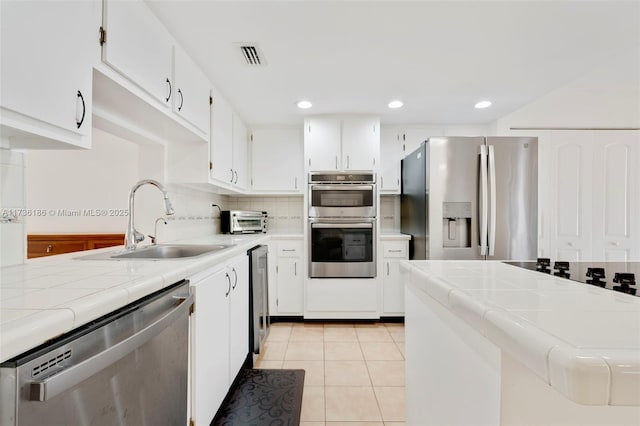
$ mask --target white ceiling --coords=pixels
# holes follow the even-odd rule
[[[380,115],[383,123],[408,123],[469,124],[490,122],[569,82],[615,55],[638,48],[640,41],[640,2],[586,1],[472,1],[202,1],[148,0],[151,7],[249,125],[300,124],[303,115],[333,113],[370,113]],[[256,42],[266,58],[267,66],[252,68],[244,63],[235,42]],[[295,103],[301,99],[312,100],[314,107],[306,111],[297,110]],[[398,110],[389,110],[386,103],[395,98],[404,100],[405,106]],[[493,106],[484,110],[475,110],[472,105],[483,99],[492,100]]]

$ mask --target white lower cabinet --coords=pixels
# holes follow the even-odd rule
[[[408,259],[408,241],[382,241],[383,274],[382,279],[382,303],[381,316],[399,316],[404,315],[404,288],[400,268],[400,261],[404,259]]]
[[[296,240],[290,241],[278,241],[276,245],[276,257],[275,255],[276,271],[275,280],[276,310],[278,315],[302,315],[304,310],[303,305],[304,283],[303,276],[303,270],[302,241]]]
[[[249,315],[248,310],[248,256],[243,254],[220,266],[199,274],[191,280],[191,289],[195,297],[195,310],[191,318],[191,419],[198,425],[209,425],[227,393],[231,384],[241,367],[248,352]]]

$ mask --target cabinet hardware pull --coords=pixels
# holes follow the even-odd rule
[[[82,93],[78,89],[77,96],[81,100],[82,104],[82,114],[80,120],[76,119],[77,128],[79,129],[83,123],[85,118],[86,108],[84,99]]]
[[[237,184],[238,180],[238,176],[237,171],[234,171],[235,177],[234,184]]]
[[[180,104],[178,108],[178,111],[182,111],[181,110],[183,106],[183,100],[184,102],[183,93],[182,94],[181,89],[178,89],[178,94],[179,94],[181,99]]]
[[[168,84],[169,89],[169,93],[166,99],[166,102],[169,102],[170,99],[172,94],[172,86],[170,81],[167,77],[166,79],[166,83]]]
[[[335,168],[337,171],[338,167],[338,156],[335,156]]]
[[[387,262],[387,276],[389,276],[389,262]]]
[[[381,189],[384,189],[384,179],[381,175],[380,179],[381,181]]]
[[[399,253],[403,251],[400,249],[391,249],[387,251],[390,251],[388,252],[395,253]]]
[[[234,172],[233,169],[230,169],[231,175],[230,183],[233,183],[234,176]]]
[[[349,169],[350,165],[350,156],[347,156],[347,169]]]
[[[297,177],[297,175],[294,179],[294,189],[297,189],[298,188]]]
[[[236,290],[235,289],[238,282],[238,278],[237,273],[235,269],[236,268],[232,268],[232,270],[234,274],[234,283],[232,289]]]
[[[227,292],[226,292],[225,296],[226,298],[229,294],[231,290],[231,280],[228,273],[225,273],[226,279],[227,277],[228,285]]]
[[[47,254],[48,253],[51,253],[53,248],[54,247],[50,244],[49,244],[46,249]]]
[[[294,249],[282,249],[283,252],[293,252],[296,250]]]
[[[297,276],[297,262],[294,262],[294,276]]]

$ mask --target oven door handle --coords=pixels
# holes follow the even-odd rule
[[[311,227],[314,228],[354,228],[373,229],[373,223],[328,223],[324,222],[322,223],[311,223]]]
[[[131,336],[78,364],[55,374],[42,380],[29,383],[29,400],[34,401],[46,401],[67,390],[121,359],[144,344],[164,330],[183,315],[188,313],[194,301],[194,296],[190,295],[173,296],[179,301],[179,305],[153,323]]]
[[[365,185],[343,184],[323,184],[321,185],[315,184],[311,186],[311,191],[329,191],[342,190],[346,191],[361,190],[368,191],[366,190],[374,191],[374,185],[368,185],[370,184]]]

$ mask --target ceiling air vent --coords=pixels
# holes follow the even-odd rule
[[[245,61],[247,65],[254,66],[261,66],[267,64],[262,53],[258,46],[254,43],[236,43],[240,50]]]

